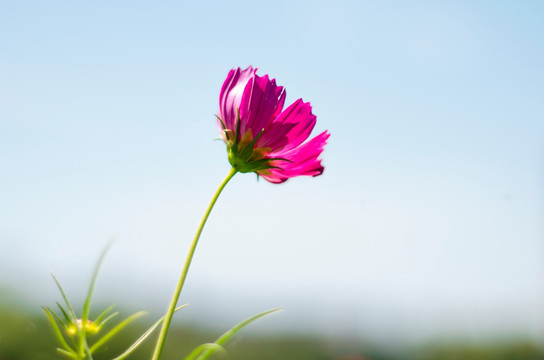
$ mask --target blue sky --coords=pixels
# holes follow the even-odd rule
[[[220,87],[231,67],[254,65],[286,87],[288,103],[300,98],[311,102],[318,121],[315,134],[328,128],[332,135],[323,155],[324,176],[296,179],[276,187],[247,174],[235,177],[220,199],[199,246],[183,298],[192,304],[187,316],[217,318],[228,324],[267,308],[285,306],[286,312],[270,321],[280,328],[306,323],[321,332],[410,341],[431,337],[438,333],[493,336],[513,333],[534,337],[544,334],[543,194],[544,114],[544,31],[542,2],[312,1],[262,3],[246,1],[158,2],[50,2],[4,1],[0,6],[0,233],[0,282],[49,304],[57,298],[48,271],[54,271],[77,295],[82,293],[97,255],[112,236],[117,240],[104,266],[97,293],[105,301],[162,309],[168,301],[194,230],[214,190],[229,170],[224,147],[219,140],[215,121]]]

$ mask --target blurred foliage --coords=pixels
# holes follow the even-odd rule
[[[468,360],[478,360],[482,359],[491,360],[540,360],[544,359],[544,351],[533,344],[529,342],[519,341],[521,342],[496,343],[488,346],[480,345],[464,345],[454,344],[438,346],[437,345],[429,346],[419,350],[417,355],[411,358],[415,360],[432,360],[436,359],[447,360],[455,360],[459,359]]]
[[[235,340],[227,345],[228,357],[217,355],[211,359],[262,360],[404,360],[530,360],[544,359],[544,351],[534,344],[527,342],[519,342],[499,343],[486,345],[446,344],[427,345],[401,354],[388,352],[387,349],[379,349],[370,345],[351,341],[332,340],[309,336],[253,336],[250,329],[245,329]],[[57,346],[44,312],[30,311],[14,298],[10,301],[0,294],[0,360],[41,360],[64,359],[54,350]],[[179,327],[173,327],[170,331],[163,358],[165,360],[179,360],[197,345],[215,340],[221,331]],[[125,350],[133,341],[139,337],[154,320],[150,318],[147,322],[139,320],[127,328],[103,351],[95,356],[95,360],[104,360],[113,358]],[[156,334],[129,358],[136,360],[147,360],[151,357]]]

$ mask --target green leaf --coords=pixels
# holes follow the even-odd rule
[[[74,323],[76,322],[77,318],[74,311],[69,302],[65,292],[64,291],[58,280],[53,273],[51,274],[58,287],[65,302],[68,309],[69,314],[72,321]]]
[[[166,316],[163,316],[156,322],[139,338],[124,352],[117,357],[112,360],[120,360],[124,359],[129,355],[142,343],[146,340],[149,336],[164,320]],[[177,308],[173,311],[175,312],[189,305],[185,304]]]
[[[258,314],[243,321],[236,325],[232,328],[219,337],[214,343],[221,346],[227,342],[238,332],[243,328],[252,322],[268,314],[281,310],[281,308],[277,308],[275,309],[269,310]],[[216,351],[212,349],[204,351],[196,360],[205,360]]]
[[[68,327],[68,326],[62,318],[54,311],[51,308],[47,307],[47,308],[57,321],[65,327],[65,328]]]
[[[191,352],[184,360],[194,360],[198,358],[196,357],[206,352],[210,352],[210,355],[215,354],[213,353],[219,352],[223,354],[226,354],[226,350],[220,345],[215,343],[207,343],[200,345]]]
[[[55,312],[50,308],[48,306],[47,308],[50,312],[60,323],[64,325],[65,329],[65,332],[68,332],[68,330],[71,326],[75,326],[68,318],[68,321],[70,321],[68,324],[65,324],[61,317]],[[68,335],[68,340],[70,340],[72,345],[74,345],[75,347],[74,339],[69,336]]]
[[[83,360],[93,360],[91,351],[90,350],[88,346],[88,345],[87,341],[84,341],[84,347],[85,359]]]
[[[102,346],[114,336],[131,322],[147,313],[144,311],[140,311],[130,316],[126,319],[117,325],[111,330],[90,347],[90,353],[92,354]]]
[[[277,308],[275,309],[269,310],[256,315],[247,319],[236,325],[217,339],[216,342],[217,344],[222,345],[226,343],[233,336],[239,331],[246,326],[252,322],[264,316],[277,311],[282,310],[281,308]]]
[[[58,352],[72,359],[77,359],[77,355],[75,353],[69,352],[65,350],[58,348],[57,347],[57,352]]]
[[[72,354],[77,356],[77,354],[67,343],[53,315],[52,316],[53,312],[48,308],[44,307],[42,307],[46,313],[51,324],[54,332],[57,339],[60,344],[64,349],[63,351],[65,351]]]
[[[91,281],[87,295],[84,303],[82,317],[82,324],[86,324],[89,317],[91,299],[93,294],[94,289],[98,273],[106,254],[111,247],[113,241],[110,241],[106,246],[102,252],[96,265],[92,276]],[[82,331],[84,334],[84,326]]]
[[[62,321],[62,323],[66,326],[73,323],[71,319],[66,311],[59,302],[56,302],[57,305],[61,311],[63,315],[65,320]],[[55,312],[54,314],[56,315]]]
[[[110,311],[112,311],[115,306],[116,305],[111,305],[100,314],[94,321],[96,324],[96,326],[101,326],[101,323],[102,321]],[[110,315],[108,318],[109,318],[112,316]],[[105,319],[104,322],[106,321]]]
[[[99,324],[97,324],[97,327],[102,327],[104,325],[110,320],[119,314],[119,312],[116,312],[110,315]]]

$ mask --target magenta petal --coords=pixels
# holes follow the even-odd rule
[[[285,92],[283,87],[277,86],[274,79],[270,80],[267,74],[261,78],[255,74],[249,81],[244,90],[240,105],[241,129],[241,135],[245,134],[248,129],[252,131],[253,136],[255,136],[281,113],[285,99]]]
[[[271,169],[258,172],[261,176],[270,182],[275,183],[281,183],[292,177],[300,176],[304,175],[309,176],[316,176],[321,175],[324,169],[319,158],[330,135],[326,130],[304,144],[288,151],[270,154],[270,157],[279,157],[287,159],[289,161],[274,161],[274,165],[281,169]]]
[[[220,112],[219,116],[226,126],[227,129],[235,129],[235,124],[237,116],[237,112],[246,86],[250,79],[254,76],[257,70],[250,66],[244,70],[237,68],[230,71],[221,89],[219,102],[220,108]]]
[[[312,109],[310,103],[304,103],[302,99],[298,99],[281,113],[265,130],[257,143],[257,147],[270,148],[272,152],[283,151],[287,151],[297,147],[305,141],[310,135],[316,123],[316,116],[312,114]]]

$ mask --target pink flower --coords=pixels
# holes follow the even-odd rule
[[[316,116],[312,114],[310,103],[306,103],[299,99],[283,110],[286,94],[284,88],[276,85],[275,79],[269,79],[268,75],[261,77],[255,74],[257,70],[250,67],[244,70],[237,68],[230,71],[222,87],[219,101],[220,107],[218,121],[222,136],[227,145],[229,163],[239,172],[254,172],[273,183],[281,183],[292,177],[304,175],[311,176],[321,175],[324,169],[319,158],[330,134],[325,131],[306,142],[316,123]]]

